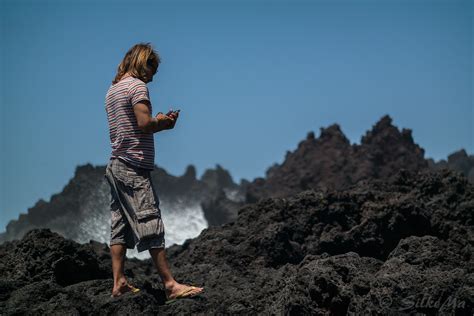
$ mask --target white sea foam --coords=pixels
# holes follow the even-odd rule
[[[187,239],[197,237],[203,229],[208,227],[208,224],[204,216],[203,210],[199,204],[192,206],[182,206],[179,202],[172,205],[161,202],[160,207],[165,230],[165,241],[166,247],[176,244],[180,245]],[[133,257],[141,259],[146,259],[151,257],[148,251],[144,251],[139,254],[136,249],[127,249],[127,257]]]

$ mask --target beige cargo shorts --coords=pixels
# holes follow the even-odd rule
[[[132,165],[118,158],[111,158],[106,168],[105,176],[110,186],[111,197],[110,199],[111,225],[110,246],[117,244],[124,244],[128,248],[133,250],[136,245],[138,253],[152,248],[165,248],[164,227],[159,206],[160,201],[150,176],[150,171]]]

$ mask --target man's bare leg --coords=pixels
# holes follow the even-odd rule
[[[130,290],[130,288],[124,274],[124,264],[126,252],[126,246],[121,244],[115,244],[110,247],[110,249],[112,260],[112,266],[114,282],[114,286],[112,292],[112,296],[118,296]]]
[[[190,286],[185,284],[178,283],[173,277],[171,272],[167,261],[166,256],[165,248],[150,248],[149,251],[156,268],[162,280],[163,284],[165,288],[165,292],[166,296],[170,299],[175,297],[178,293],[185,289],[190,288]],[[200,293],[203,289],[202,287],[198,287],[189,293],[193,295]]]

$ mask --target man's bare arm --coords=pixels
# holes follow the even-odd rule
[[[146,106],[150,104],[148,100],[144,100],[134,105],[133,109],[137,120],[138,126],[143,132],[148,133],[155,133],[166,129],[172,124],[171,120],[158,120],[157,117],[152,117],[148,106]]]

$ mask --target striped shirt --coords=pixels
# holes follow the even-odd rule
[[[143,100],[150,100],[148,89],[145,83],[137,78],[127,75],[118,82],[110,86],[106,95],[105,102],[105,108],[108,120],[111,149],[111,158],[119,158],[137,167],[150,170],[154,170],[154,157],[155,153],[154,146],[154,133],[145,133],[139,128],[133,108],[134,105]],[[150,103],[149,108],[151,114],[152,108]]]

